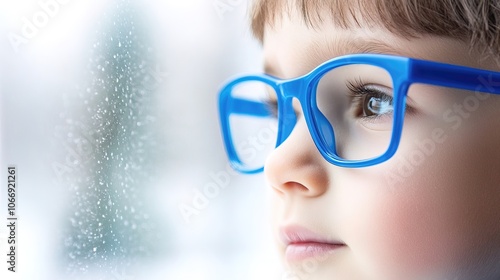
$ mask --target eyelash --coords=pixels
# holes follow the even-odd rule
[[[268,109],[272,116],[272,117],[277,118],[278,116],[278,100],[276,99],[267,98],[263,100],[262,101]]]
[[[352,100],[355,115],[360,118],[373,119],[379,118],[384,115],[370,116],[363,116],[363,106],[364,98],[369,94],[375,94],[379,97],[384,101],[389,101],[392,105],[393,98],[389,95],[380,90],[373,86],[369,87],[370,86],[359,78],[352,81],[348,81],[346,85],[349,91],[348,93]],[[277,118],[278,114],[278,103],[277,99],[271,98],[267,98],[261,101],[266,105],[270,112],[273,117]],[[406,112],[411,113],[413,108],[406,106]]]
[[[278,100],[275,98],[268,98],[270,97],[261,100],[261,102],[268,108],[268,112],[269,110],[271,116],[275,118],[278,118],[278,105],[279,107]],[[299,111],[294,108],[295,113],[296,117],[300,115]]]

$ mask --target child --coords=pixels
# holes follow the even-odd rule
[[[234,167],[245,173],[263,172],[273,193],[273,226],[277,246],[286,268],[283,279],[395,279],[500,279],[500,50],[500,3],[496,0],[324,0],[255,0],[252,13],[252,27],[264,50],[266,74],[240,77],[232,80],[222,89],[220,99],[221,124],[229,156]]]

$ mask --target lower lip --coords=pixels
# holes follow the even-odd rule
[[[301,261],[312,258],[319,259],[325,258],[339,249],[340,249],[346,246],[343,244],[335,244],[307,242],[305,243],[294,243],[290,244],[286,247],[285,256],[288,261],[292,262],[296,262]]]

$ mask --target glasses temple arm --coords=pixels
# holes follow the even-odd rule
[[[272,115],[271,110],[267,104],[262,102],[254,101],[233,97],[232,96],[230,111],[235,114],[248,115],[259,117],[267,117]]]
[[[412,60],[410,77],[413,82],[420,83],[431,84],[439,86],[443,86],[463,89],[467,90],[485,92],[495,94],[500,94],[500,73],[496,72],[461,66],[447,64],[436,62],[416,60]]]

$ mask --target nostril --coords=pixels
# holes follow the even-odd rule
[[[295,182],[287,182],[287,183],[275,186],[273,184],[272,189],[280,196],[284,196],[287,194],[306,195],[311,191],[310,189],[303,185],[299,183]]]
[[[304,192],[308,192],[309,190],[307,187],[297,182],[288,182],[284,184],[283,185],[283,189],[284,187],[285,191],[293,192],[296,191],[304,193]]]

